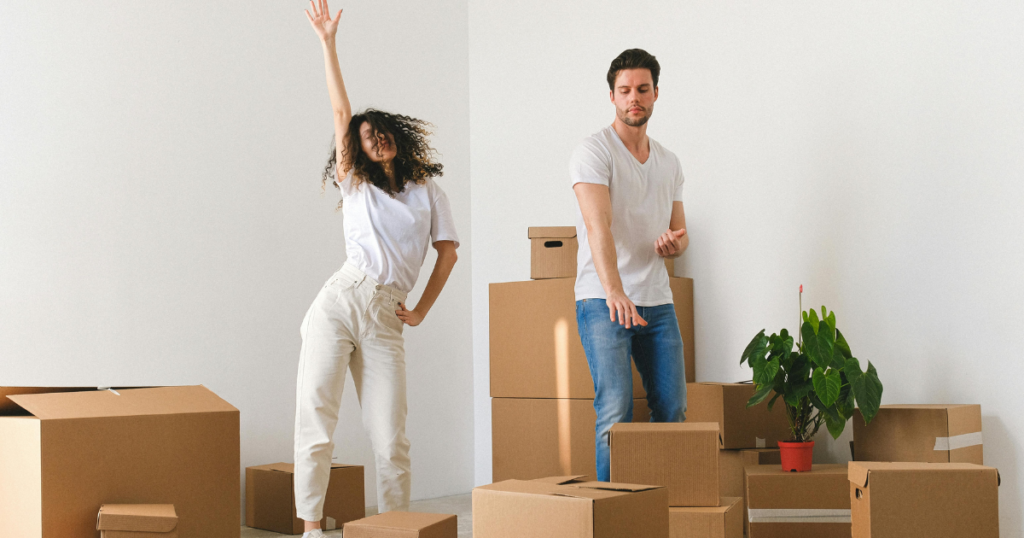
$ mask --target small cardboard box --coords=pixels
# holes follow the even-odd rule
[[[611,427],[609,442],[611,450],[610,465],[610,478],[613,482],[654,484],[666,486],[669,505],[685,507],[718,506],[720,501],[719,488],[719,461],[720,437],[717,423],[648,423],[616,424]]]
[[[742,511],[743,499],[736,497],[722,497],[718,507],[669,507],[669,538],[742,538],[744,534],[742,522]]]
[[[973,464],[900,462],[896,463],[868,462],[851,462],[848,469],[849,495],[852,508],[852,538],[999,538],[998,488],[1000,480],[996,469]]]
[[[749,538],[851,538],[849,483],[846,464],[823,464],[813,466],[812,470],[805,472],[784,472],[780,465],[750,466],[745,468],[746,475],[749,528]]]
[[[246,468],[246,523],[248,527],[273,531],[283,534],[303,534],[304,522],[296,516],[294,493],[294,464],[278,463]],[[332,463],[323,511],[324,516],[320,528],[331,530],[338,528],[347,522],[365,517],[364,470],[362,466]]]
[[[576,278],[578,248],[577,231],[574,226],[561,226],[557,227],[528,227],[528,234],[531,244],[531,279],[570,278]]]
[[[97,515],[96,530],[100,530],[100,538],[178,538],[177,528],[178,519],[173,505],[102,505]]]
[[[578,332],[573,279],[549,279],[489,284],[490,316],[490,382],[491,396],[497,398],[558,398],[593,399],[595,395],[593,382]],[[684,360],[687,380],[694,380],[694,347],[693,280],[684,278],[670,278],[675,304],[675,309],[684,346]],[[634,367],[633,380],[633,398],[642,398],[646,394]]]
[[[697,422],[715,422],[719,424],[725,449],[747,449],[776,447],[779,440],[785,441],[790,438],[789,424],[783,406],[779,405],[769,412],[766,404],[760,404],[751,408],[746,408],[747,401],[755,394],[755,386],[750,383],[702,383],[687,383],[687,420]]]
[[[857,461],[918,462],[941,463],[966,463],[983,464],[981,405],[883,405],[870,424],[866,425],[858,409],[852,418]]]
[[[530,480],[548,476],[577,475],[596,476],[595,434],[596,414],[591,400],[493,398],[492,403],[492,481],[497,482],[510,479]],[[634,404],[633,422],[648,422],[651,416],[645,399],[635,399]]]
[[[473,538],[557,537],[562,538],[668,538],[668,506],[665,488],[656,486],[621,484],[606,482],[576,482],[574,477],[560,477],[555,479],[530,481],[510,480],[476,488],[472,491]]]
[[[346,523],[343,532],[345,538],[457,538],[458,534],[457,519],[456,515],[392,511]]]
[[[725,497],[740,497],[742,502],[740,503],[743,533],[748,535],[748,528],[746,498],[745,467],[749,465],[781,465],[779,449],[746,449],[744,450],[720,450],[719,455],[719,472],[720,496]]]
[[[96,516],[101,505],[113,501],[126,504],[173,504],[180,519],[177,529],[182,537],[215,536],[219,538],[239,537],[241,508],[239,411],[203,386],[63,392],[51,389],[8,387],[0,388],[0,488],[0,537],[57,538],[95,536]]]

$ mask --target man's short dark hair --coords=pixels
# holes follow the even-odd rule
[[[619,72],[626,69],[635,69],[640,68],[649,70],[652,76],[654,88],[657,88],[660,74],[660,65],[654,56],[641,49],[628,49],[623,52],[616,58],[612,62],[609,70],[607,74],[607,79],[610,89],[614,90],[615,81]]]

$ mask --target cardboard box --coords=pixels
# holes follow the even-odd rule
[[[548,476],[581,475],[596,477],[595,435],[596,415],[592,400],[493,398],[492,406],[492,480],[496,482],[511,479],[530,480]],[[651,416],[645,399],[634,400],[633,421],[648,422]]]
[[[528,227],[528,234],[531,241],[531,279],[570,278],[575,278],[577,273],[577,258],[578,248],[577,231],[575,226],[561,226],[557,227]]]
[[[850,462],[848,472],[850,502],[852,506],[852,537],[857,538],[999,538],[998,488],[1000,480],[996,469],[973,464],[955,463],[910,463]]]
[[[720,450],[719,455],[719,480],[720,496],[725,497],[738,497],[742,499],[740,504],[743,533],[748,534],[748,528],[746,498],[745,467],[749,465],[781,465],[779,449],[746,449],[744,450]]]
[[[173,505],[102,505],[97,515],[96,530],[100,530],[100,538],[178,538],[177,528],[178,519]]]
[[[239,411],[202,385],[124,390],[44,393],[16,388],[5,388],[7,416],[0,416],[0,537],[57,538],[95,536],[96,515],[103,503],[146,504],[173,504],[180,519],[177,529],[182,538],[217,537],[240,537]]]
[[[278,463],[246,468],[246,523],[248,527],[273,531],[283,534],[303,534],[304,522],[296,516],[294,493],[294,464]],[[321,522],[321,528],[328,530],[339,528],[347,522],[365,518],[364,470],[362,466],[332,463],[323,511],[324,517]]]
[[[345,538],[457,538],[458,534],[457,520],[456,515],[392,511],[346,523],[343,532]]]
[[[717,507],[669,507],[669,538],[743,538],[742,511],[743,499],[736,497],[723,497]]]
[[[533,537],[585,538],[668,538],[668,507],[665,487],[623,484],[604,482],[577,482],[570,477],[565,477],[558,482],[510,480],[476,488],[472,491],[473,538],[510,538]]]
[[[718,506],[720,501],[719,488],[719,461],[720,437],[717,423],[686,423],[651,423],[615,424],[610,431],[610,480],[614,482],[656,484],[667,487],[669,505],[687,507]]]
[[[776,447],[779,440],[785,441],[791,438],[788,420],[781,402],[770,413],[765,403],[749,408],[746,407],[747,401],[755,394],[755,386],[750,383],[721,383],[704,382],[687,384],[687,421],[702,422],[718,422],[725,449],[747,449]]]
[[[491,396],[497,398],[559,398],[594,399],[593,382],[577,328],[573,278],[490,284],[490,372]],[[686,376],[691,382],[694,377],[693,279],[671,278],[670,282],[675,300],[675,308],[683,340]],[[645,393],[634,367],[634,398],[644,397]]]
[[[849,489],[846,464],[823,464],[814,466],[810,472],[783,472],[780,465],[746,466],[747,500],[750,538],[850,538],[851,534]]]
[[[858,409],[852,418],[856,448],[856,460],[862,461],[919,462],[942,463],[966,463],[983,464],[981,405],[883,405],[870,424],[866,426]]]

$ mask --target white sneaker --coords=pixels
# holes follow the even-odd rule
[[[315,529],[317,530],[310,531],[303,534],[301,538],[323,538],[324,535],[321,529]]]

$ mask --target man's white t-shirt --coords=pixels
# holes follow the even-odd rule
[[[673,299],[663,259],[655,252],[655,242],[669,227],[674,201],[682,201],[683,179],[679,158],[650,138],[650,155],[643,165],[630,153],[611,125],[582,141],[575,150],[570,161],[571,184],[584,183],[604,185],[609,188],[612,210],[611,230],[616,248],[618,269],[626,296],[638,306],[655,306],[672,303]],[[585,224],[577,201],[576,225],[579,244],[575,299],[607,298],[594,264]]]
[[[344,225],[347,261],[380,284],[391,286],[407,293],[414,287],[429,246],[436,241],[454,241],[457,248],[459,244],[448,198],[441,188],[429,177],[423,184],[406,183],[404,190],[393,197],[366,181],[354,186],[352,170],[338,184],[343,199]]]

